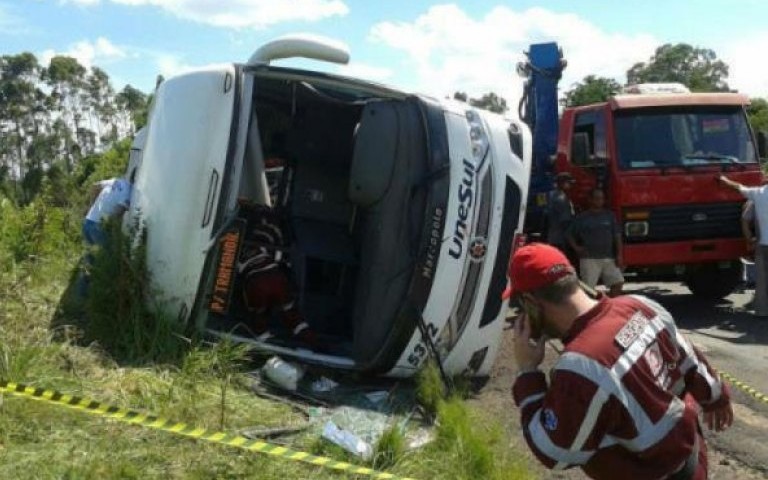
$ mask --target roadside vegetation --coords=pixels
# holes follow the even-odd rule
[[[140,299],[149,297],[141,247],[135,249],[113,224],[113,241],[108,250],[94,252],[96,260],[90,271],[90,288],[87,302],[75,295],[83,250],[79,229],[87,204],[85,192],[93,181],[121,174],[128,156],[128,141],[122,141],[102,155],[91,155],[71,171],[43,177],[37,195],[23,203],[0,193],[0,378],[82,396],[225,432],[302,425],[307,419],[290,406],[260,398],[251,392],[249,372],[257,367],[243,347],[224,342],[211,344],[158,315]],[[145,429],[46,404],[3,394],[0,406],[0,478],[190,478],[327,479],[356,477],[315,467]],[[521,454],[509,450],[507,438],[497,422],[469,409],[459,397],[445,400],[433,380],[423,382],[423,400],[436,415],[436,439],[418,450],[408,450],[400,427],[394,424],[378,443],[373,460],[364,463],[321,439],[314,429],[289,439],[289,447],[422,479],[517,479],[530,478]]]

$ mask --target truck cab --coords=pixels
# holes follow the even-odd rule
[[[614,213],[622,228],[624,245],[623,259],[629,269],[650,277],[681,278],[697,296],[719,298],[731,292],[740,281],[742,268],[740,258],[748,253],[739,227],[744,198],[737,193],[720,186],[716,179],[723,174],[745,185],[760,185],[762,177],[757,148],[744,110],[750,100],[744,95],[733,93],[691,93],[682,85],[635,85],[604,103],[565,109],[561,119],[554,170],[570,172],[577,180],[570,196],[578,209],[587,207],[588,195],[593,188],[605,189],[608,206]]]
[[[304,362],[366,374],[402,377],[413,375],[430,355],[437,357],[447,374],[487,375],[497,353],[505,312],[502,299],[514,236],[522,230],[530,169],[531,146],[529,129],[523,123],[452,101],[440,100],[353,78],[271,65],[276,58],[305,57],[344,64],[350,57],[344,46],[323,39],[294,36],[276,40],[260,48],[247,63],[211,66],[168,79],[158,87],[142,144],[133,146],[140,156],[129,222],[144,231],[154,302],[166,316],[194,326],[209,335],[246,343],[265,354],[278,354]],[[285,243],[278,248],[287,265],[299,311],[319,337],[320,349],[278,335],[263,341],[251,331],[252,314],[245,308],[237,258],[250,241],[249,209],[269,210],[283,225]]]

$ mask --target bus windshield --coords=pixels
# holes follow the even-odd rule
[[[700,107],[650,108],[619,111],[615,112],[615,135],[619,165],[624,169],[684,167],[717,164],[757,163],[757,153],[743,108],[737,106],[715,107]]]

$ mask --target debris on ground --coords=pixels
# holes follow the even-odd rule
[[[270,438],[295,435],[310,429],[318,436],[327,440],[364,459],[370,458],[374,446],[388,429],[395,426],[404,433],[409,450],[419,448],[434,440],[434,430],[425,422],[417,403],[413,386],[396,383],[364,385],[359,382],[345,383],[336,376],[332,377],[314,371],[309,367],[299,366],[275,356],[269,359],[261,369],[251,373],[251,390],[258,396],[286,404],[300,411],[307,419],[306,424],[263,429],[248,429],[243,431],[243,435],[252,438]]]
[[[320,377],[319,379],[311,383],[311,388],[313,392],[322,393],[329,392],[334,389],[340,384],[328,378],[324,377]]]
[[[271,381],[288,390],[295,391],[297,388],[299,380],[303,377],[304,373],[303,367],[284,360],[279,357],[275,356],[269,359],[263,367],[262,371]]]
[[[334,422],[329,420],[324,425],[322,433],[322,437],[343,448],[351,453],[360,457],[368,461],[373,455],[373,449],[370,443],[366,442],[356,435],[346,430],[339,428]]]

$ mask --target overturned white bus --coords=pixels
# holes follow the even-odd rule
[[[430,354],[437,355],[448,374],[486,375],[495,359],[503,324],[502,294],[507,284],[507,267],[515,235],[521,232],[530,170],[530,135],[524,124],[461,103],[438,100],[355,79],[270,65],[275,58],[306,57],[343,63],[349,59],[345,48],[332,42],[306,37],[286,37],[263,46],[247,63],[210,67],[167,79],[156,92],[146,132],[134,144],[132,164],[138,168],[129,220],[141,223],[147,234],[147,259],[154,288],[165,312],[210,334],[252,344],[256,349],[311,363],[376,375],[411,376]],[[255,205],[268,210],[284,225],[285,242],[272,248],[286,258],[298,310],[317,335],[322,348],[278,335],[266,339],[250,329],[251,312],[244,307],[238,254],[250,242],[247,209]]]

